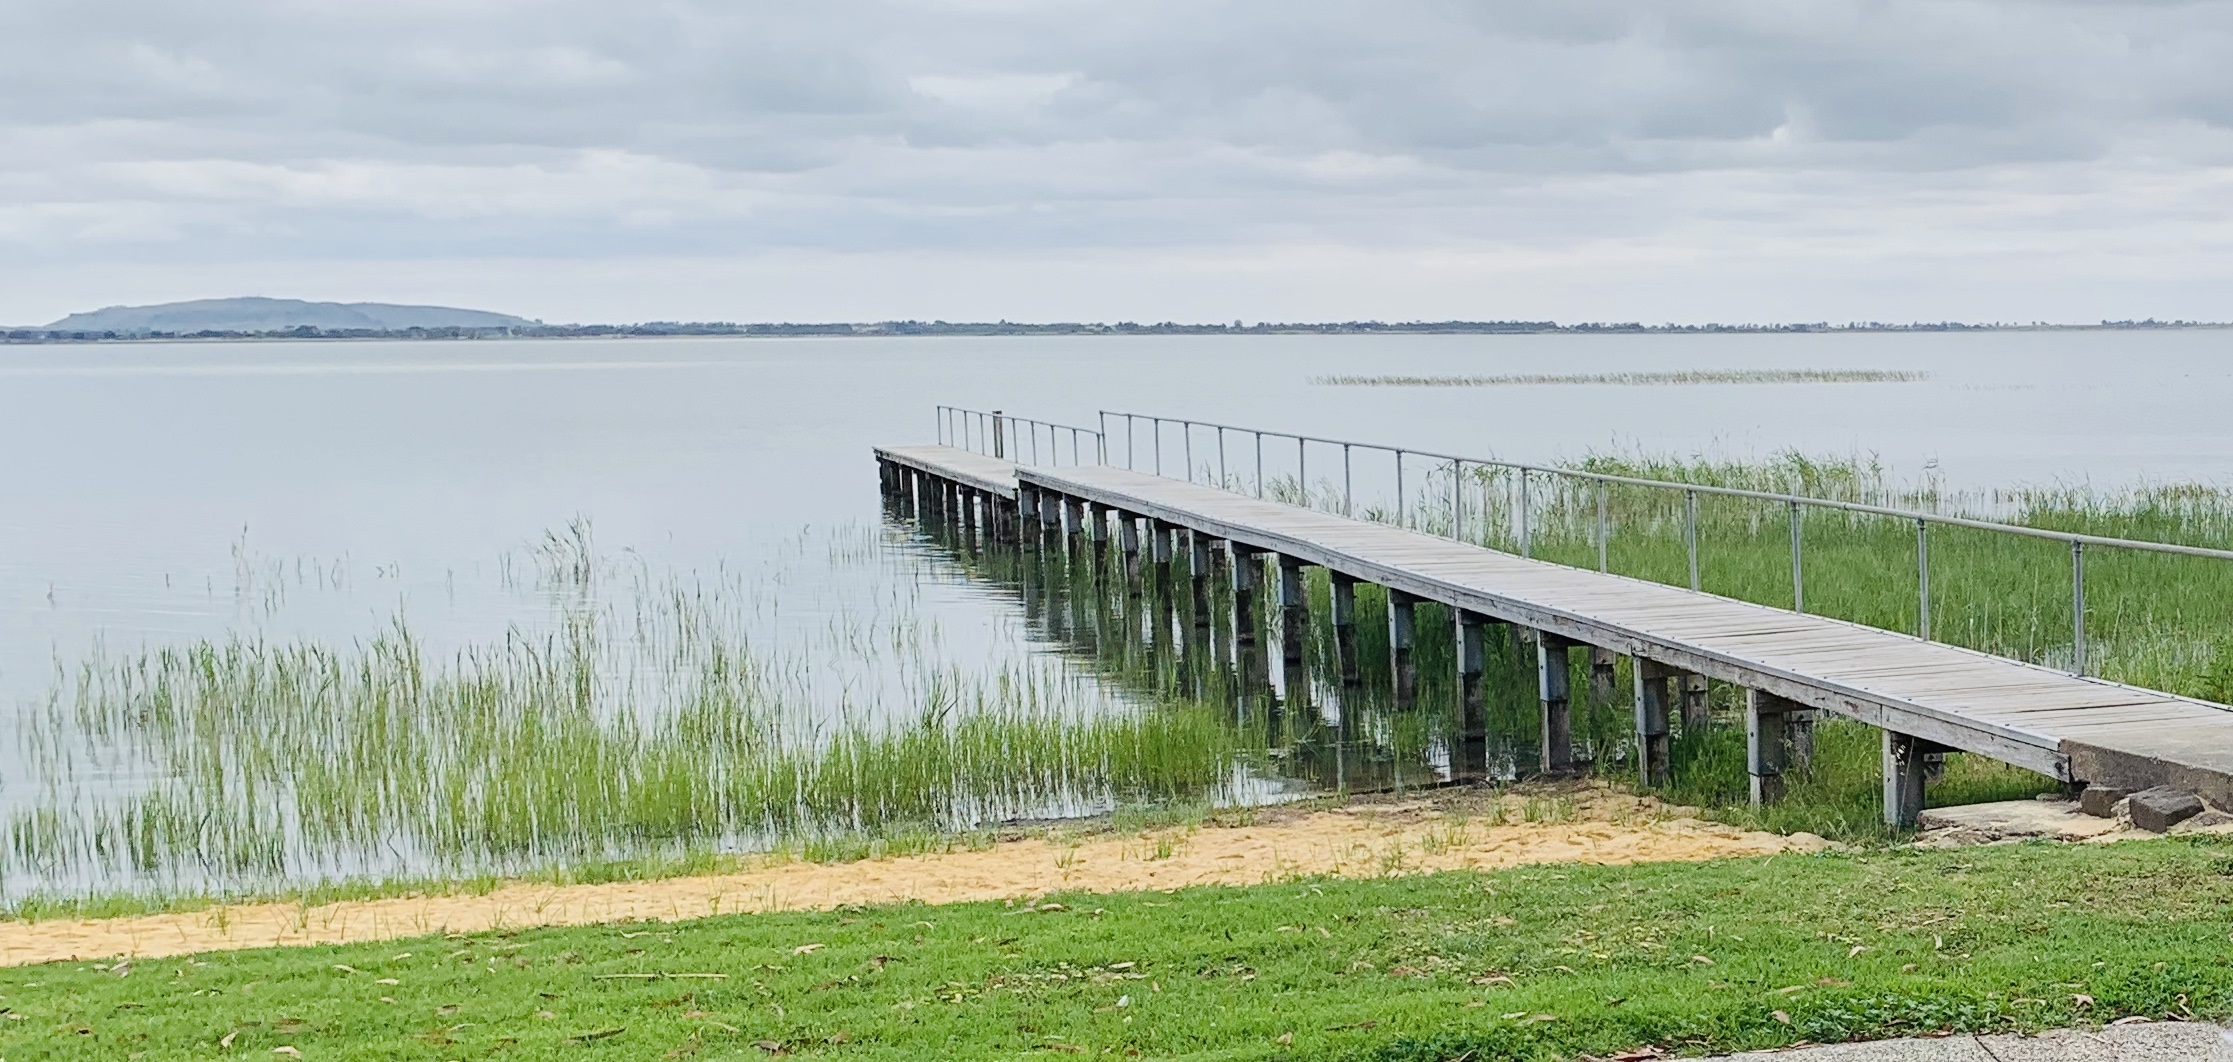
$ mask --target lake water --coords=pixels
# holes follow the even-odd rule
[[[36,707],[85,656],[244,634],[345,644],[380,633],[400,611],[436,651],[487,643],[542,611],[519,572],[545,534],[586,520],[601,551],[658,573],[726,572],[783,601],[752,621],[761,638],[811,648],[819,631],[883,607],[899,586],[940,631],[937,652],[987,667],[1047,652],[1008,596],[924,544],[884,528],[870,446],[932,439],[939,402],[1094,426],[1099,410],[1134,410],[1547,463],[1607,450],[1749,457],[1784,451],[1877,454],[1896,478],[1933,473],[1955,486],[2233,479],[2233,331],[1786,336],[1464,336],[698,339],[425,343],[233,343],[0,347],[0,699],[21,745],[38,741]],[[1884,369],[1929,373],[1920,383],[1349,388],[1312,385],[1316,375],[1572,373],[1752,368]],[[0,812],[52,802],[52,783],[26,760],[0,763]],[[876,563],[831,564],[826,557],[873,539]],[[127,764],[93,787],[142,784]],[[876,679],[854,676],[860,698],[875,701]]]

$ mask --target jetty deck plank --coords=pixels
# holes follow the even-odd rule
[[[1769,693],[1956,749],[1984,754],[2056,777],[2124,785],[2171,783],[2199,789],[2220,803],[2233,803],[2233,710],[2212,703],[2101,680],[1848,622],[1545,561],[1160,476],[1104,466],[1024,467],[950,447],[879,448],[878,456],[1013,498],[1019,489],[1049,491],[1201,532],[1256,551],[1283,554],[1354,578],[1476,613]]]

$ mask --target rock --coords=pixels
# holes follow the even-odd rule
[[[2212,809],[2205,810],[2175,825],[2170,832],[2181,834],[2193,832],[2209,832],[2222,833],[2229,824],[2233,824],[2233,815]]]
[[[2080,795],[2079,802],[2080,810],[2087,815],[2103,818],[2113,818],[2115,813],[2114,807],[2117,802],[2130,795],[2130,790],[2114,786],[2091,784]]]
[[[2157,786],[2131,795],[2126,802],[2133,824],[2136,828],[2156,833],[2165,833],[2173,826],[2204,811],[2205,806],[2199,797],[2190,792],[2168,786]]]
[[[2075,801],[2020,800],[1927,809],[1919,815],[1918,826],[1924,831],[1915,841],[1920,847],[1961,847],[2016,839],[2045,838],[2070,841],[2084,840],[2116,830],[2118,823],[2081,814]]]

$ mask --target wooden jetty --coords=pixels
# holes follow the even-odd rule
[[[1399,703],[1415,680],[1409,659],[1414,604],[1433,600],[1456,616],[1462,690],[1475,699],[1484,624],[1509,624],[1537,647],[1543,770],[1557,772],[1572,763],[1567,713],[1570,652],[1588,648],[1601,669],[1618,653],[1636,664],[1634,711],[1639,776],[1649,785],[1666,781],[1671,713],[1703,712],[1706,679],[1743,687],[1754,800],[1776,800],[1796,736],[1815,712],[1827,712],[1882,728],[1886,821],[1910,825],[1922,807],[1927,757],[1948,750],[1984,755],[2077,785],[2088,783],[2130,790],[2165,784],[2195,791],[2219,806],[2233,805],[2233,711],[2216,704],[2088,677],[1852,623],[1622,576],[1545,562],[1404,529],[1111,466],[1031,467],[949,446],[895,446],[876,449],[886,488],[1012,541],[1026,527],[1103,539],[1114,529],[1121,549],[1171,558],[1182,535],[1195,562],[1213,548],[1231,559],[1237,609],[1252,608],[1268,560],[1275,565],[1275,604],[1292,624],[1303,605],[1298,574],[1306,566],[1325,567],[1331,578],[1336,639],[1346,635],[1354,584],[1375,583],[1388,589],[1392,671]]]

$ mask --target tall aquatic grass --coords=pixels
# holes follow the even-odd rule
[[[548,622],[448,656],[431,655],[400,615],[385,633],[350,646],[277,642],[241,637],[90,658],[59,685],[40,718],[34,758],[46,780],[47,798],[8,823],[11,870],[50,886],[261,887],[340,876],[504,871],[692,847],[757,848],[793,839],[906,830],[949,832],[1016,817],[1081,814],[1135,801],[1214,799],[1253,745],[1219,713],[1193,702],[1126,703],[1055,661],[1025,658],[971,670],[946,659],[937,631],[904,596],[877,618],[834,618],[811,654],[755,645],[727,594],[754,589],[739,583],[647,582],[632,568],[606,572],[582,528],[545,542],[537,590],[552,612]],[[876,704],[854,702],[856,688],[874,692]]]
[[[1722,370],[1652,371],[1575,374],[1380,375],[1331,375],[1312,377],[1311,383],[1324,386],[1415,387],[1473,387],[1563,385],[1663,386],[1670,385],[1793,383],[1915,382],[1928,379],[1929,374],[1915,371],[1848,369],[1842,370],[1739,369]]]
[[[2207,484],[2145,484],[2113,489],[2069,485],[1952,492],[1934,477],[1896,482],[1873,457],[1813,457],[1789,452],[1757,463],[1598,453],[1575,463],[1578,470],[1670,482],[1786,493],[2121,538],[2233,549],[2233,491]],[[2096,547],[2085,555],[2086,671],[2115,680],[2224,702],[2233,697],[2233,562]],[[1928,532],[1931,638],[2057,668],[2075,667],[2071,552],[2064,543],[1936,524]],[[1690,585],[1682,492],[1535,473],[1529,477],[1525,523],[1532,557],[1593,569],[1600,564],[1600,506],[1606,570],[1674,585]],[[1916,525],[1902,518],[1811,508],[1800,511],[1805,610],[1907,634],[1922,630]],[[1446,464],[1416,468],[1403,505],[1345,498],[1340,482],[1315,477],[1307,491],[1291,477],[1268,484],[1266,492],[1283,500],[1414,527],[1509,551],[1520,550],[1521,490],[1514,470],[1469,465],[1453,491],[1453,470]],[[1790,512],[1781,503],[1699,494],[1697,504],[1699,584],[1704,591],[1780,607],[1794,604]]]

